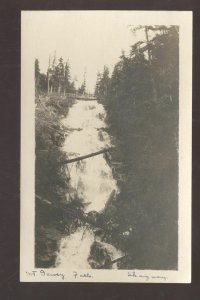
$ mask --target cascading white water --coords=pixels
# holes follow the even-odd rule
[[[71,131],[67,138],[63,147],[67,153],[69,158],[72,158],[92,153],[111,146],[111,141],[108,135],[103,129],[106,127],[105,118],[106,117],[104,107],[96,101],[77,101],[71,108],[67,117],[62,123],[71,130]],[[116,182],[112,176],[112,172],[103,155],[102,154],[84,160],[80,163],[76,163],[69,165],[70,173],[70,184],[76,191],[80,199],[87,204],[85,210],[86,213],[93,211],[99,212],[104,209],[105,205],[113,191],[118,192]],[[56,266],[69,269],[72,268],[86,269],[91,268],[88,262],[88,258],[90,254],[90,249],[93,244],[95,239],[93,231],[87,228],[81,227],[74,233],[62,239],[56,262]],[[120,252],[110,245],[104,243],[104,246],[110,249],[110,255],[114,260],[120,256]]]
[[[75,268],[76,269],[90,269],[90,266],[87,260],[89,255],[91,246],[94,241],[94,235],[92,231],[88,230],[83,227],[79,228],[78,228],[76,232],[67,237],[62,239],[61,241],[59,254],[57,258],[56,265],[60,267],[60,268],[71,269]]]

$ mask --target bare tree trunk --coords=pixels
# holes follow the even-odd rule
[[[145,32],[147,44],[148,58],[150,65],[151,63],[151,56],[149,46],[149,41],[148,32],[148,28],[149,27],[145,26]]]
[[[49,87],[50,89],[49,82],[49,72],[47,73],[48,83],[48,95],[49,93]]]
[[[74,162],[77,162],[81,160],[95,156],[101,154],[106,153],[106,152],[111,150],[115,147],[112,147],[108,148],[101,150],[97,152],[91,153],[87,155],[77,157],[72,159],[66,160],[60,163],[62,164],[66,164]]]
[[[58,89],[58,93],[59,95],[61,91],[61,87],[59,83]]]

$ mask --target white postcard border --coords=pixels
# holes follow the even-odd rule
[[[21,30],[22,34],[21,47],[21,206],[20,213],[21,217],[20,222],[20,281],[25,282],[116,282],[189,283],[191,282],[191,184],[192,128],[192,12],[186,11],[118,11],[22,11],[21,19],[22,21]],[[120,14],[125,14],[133,17],[134,25],[150,24],[157,25],[178,25],[180,29],[180,74],[179,97],[180,108],[179,109],[179,222],[178,255],[178,271],[154,270],[74,270],[50,269],[34,269],[34,229],[35,207],[34,203],[35,167],[35,143],[34,120],[35,109],[34,92],[34,61],[35,57],[34,52],[35,47],[34,40],[31,39],[32,29],[31,23],[35,21],[37,14],[53,14],[74,13],[87,13],[118,14],[120,19]]]

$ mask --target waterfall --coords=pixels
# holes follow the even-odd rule
[[[106,126],[105,120],[106,114],[103,105],[95,101],[77,101],[71,108],[68,115],[63,121],[63,125],[70,129],[70,133],[66,139],[63,147],[69,158],[85,155],[112,146],[110,138],[105,130]],[[78,196],[85,204],[85,214],[92,211],[101,212],[104,208],[112,192],[117,194],[118,190],[116,182],[112,175],[112,171],[103,154],[69,165],[70,173],[70,184],[75,189]],[[73,268],[88,269],[92,267],[89,261],[91,257],[91,249],[95,242],[95,235],[93,231],[86,227],[79,227],[75,232],[66,237],[61,240],[60,247],[57,257],[56,266],[67,269]],[[99,241],[101,247],[105,248],[106,252],[113,260],[120,257],[121,253],[111,245]]]

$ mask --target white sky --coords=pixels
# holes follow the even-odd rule
[[[122,12],[112,11],[52,11],[41,12],[29,12],[29,18],[34,46],[35,58],[39,58],[41,72],[46,72],[48,64],[48,60],[49,54],[54,54],[55,50],[57,58],[62,56],[65,61],[69,60],[71,68],[71,75],[72,79],[76,76],[77,79],[76,86],[80,86],[83,80],[84,69],[87,75],[86,79],[87,87],[92,93],[96,82],[97,71],[102,71],[104,65],[107,65],[112,73],[114,66],[122,52],[122,48],[127,55],[130,49],[130,45],[133,45],[136,39],[130,31],[129,25],[134,23],[134,17],[133,12],[121,11]]]
[[[129,54],[130,46],[139,40],[144,40],[144,32],[137,33],[137,37],[131,33],[129,25],[137,26],[140,25],[170,25],[177,24],[177,12],[158,12],[141,11],[23,11],[23,25],[29,33],[31,39],[32,51],[31,55],[39,59],[41,72],[46,72],[48,64],[49,54],[53,55],[56,50],[57,58],[62,56],[65,61],[69,60],[71,68],[71,75],[72,79],[77,78],[76,87],[80,86],[83,80],[84,73],[85,69],[87,74],[86,82],[88,90],[92,93],[96,82],[96,76],[98,71],[102,72],[104,64],[108,66],[111,72],[123,50],[125,51],[125,54]]]

